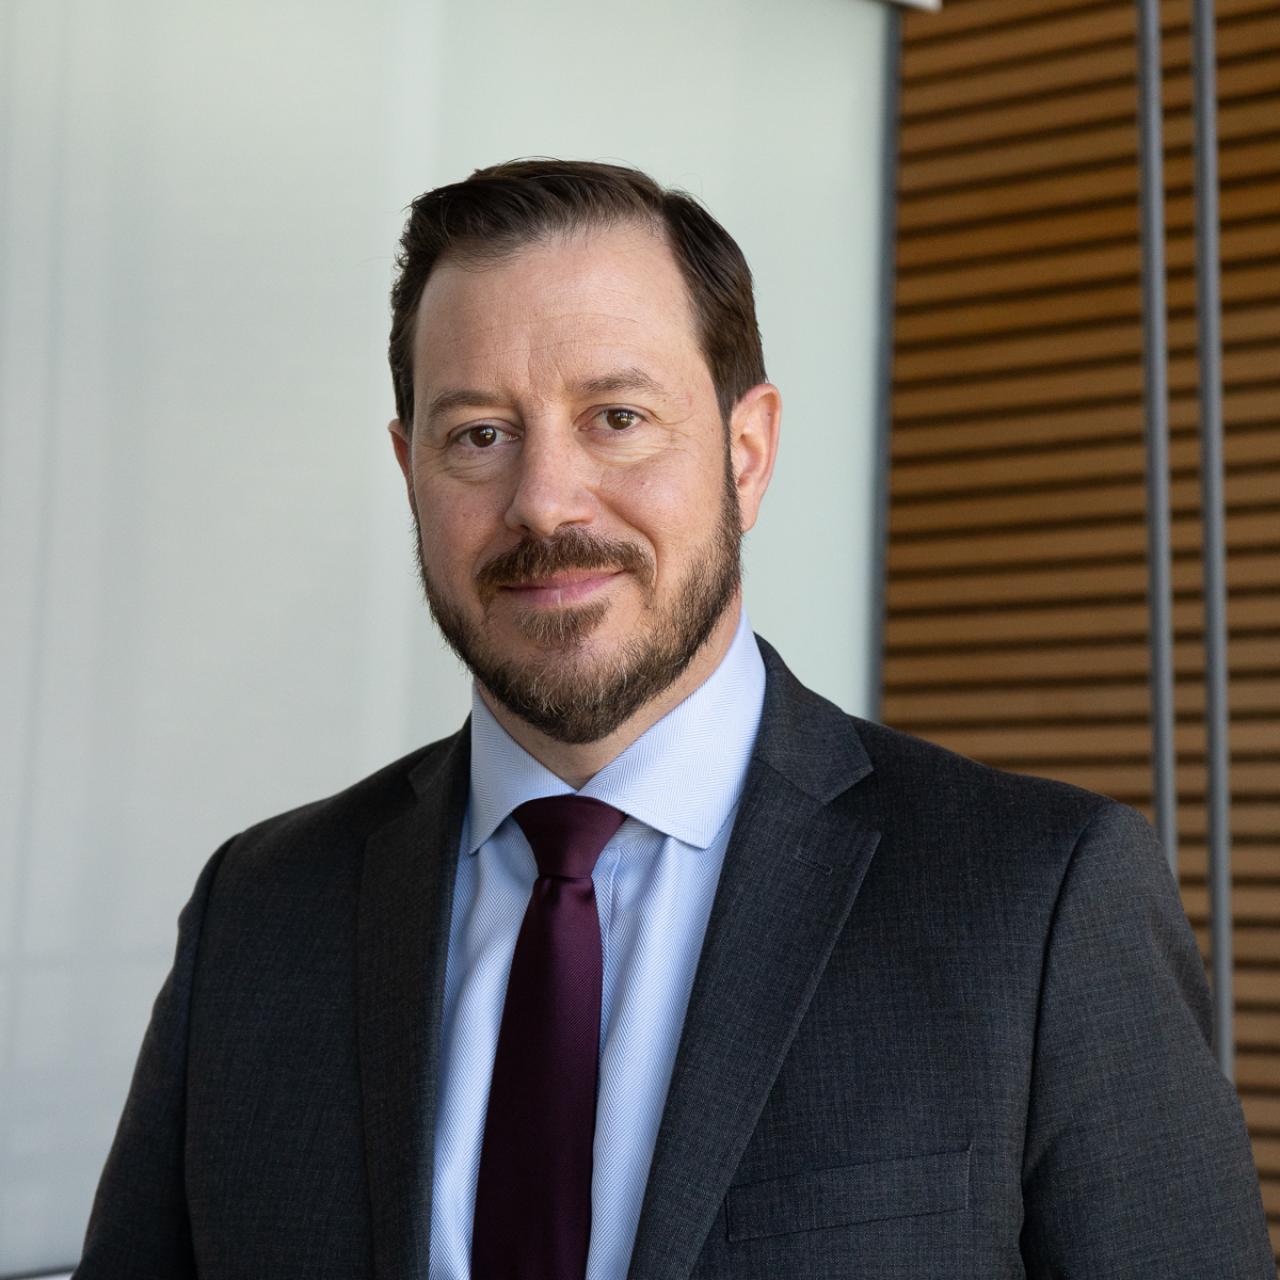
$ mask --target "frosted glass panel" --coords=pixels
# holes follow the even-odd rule
[[[625,159],[702,196],[740,239],[756,271],[769,368],[787,400],[782,461],[747,557],[750,616],[806,679],[857,711],[867,655],[883,42],[888,10],[870,0],[572,0],[526,7],[495,0],[280,1],[0,0],[0,730],[0,1274],[73,1264],[152,1000],[170,961],[177,913],[206,857],[229,835],[260,818],[334,790],[462,722],[468,685],[433,633],[417,594],[408,512],[384,429],[393,404],[384,359],[390,265],[405,203],[422,189],[518,153]]]

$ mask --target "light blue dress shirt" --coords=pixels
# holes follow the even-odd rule
[[[600,855],[593,876],[603,947],[601,1050],[592,1190],[592,1228],[586,1280],[619,1280],[627,1271],[658,1128],[702,941],[761,716],[765,682],[764,664],[743,611],[727,656],[703,684],[588,782],[579,793],[615,806],[629,816]],[[511,812],[527,800],[573,790],[516,744],[473,692],[470,795],[457,872],[448,946],[430,1238],[430,1280],[468,1280],[474,1201],[490,1081],[511,957],[537,872],[532,852]]]

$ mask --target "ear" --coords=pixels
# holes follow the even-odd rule
[[[387,424],[397,462],[404,477],[411,509],[416,510],[411,468],[411,438],[400,419],[394,418]]]
[[[731,413],[729,439],[732,464],[741,512],[743,533],[753,527],[772,474],[778,446],[781,417],[781,399],[779,390],[772,383],[761,383],[750,389],[737,401]]]

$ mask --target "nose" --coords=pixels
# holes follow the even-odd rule
[[[574,437],[573,428],[529,423],[526,428],[516,467],[515,487],[504,518],[508,528],[533,538],[548,538],[563,526],[590,524],[595,512],[595,500],[589,485],[589,463]]]

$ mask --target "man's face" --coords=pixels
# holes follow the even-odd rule
[[[586,231],[525,248],[495,265],[446,259],[430,276],[419,307],[415,340],[415,419],[409,439],[399,430],[397,448],[410,487],[424,588],[435,619],[452,646],[497,701],[548,736],[566,742],[592,742],[606,736],[679,677],[737,595],[742,520],[730,449],[708,369],[698,345],[690,301],[672,254],[658,233],[638,224]]]

